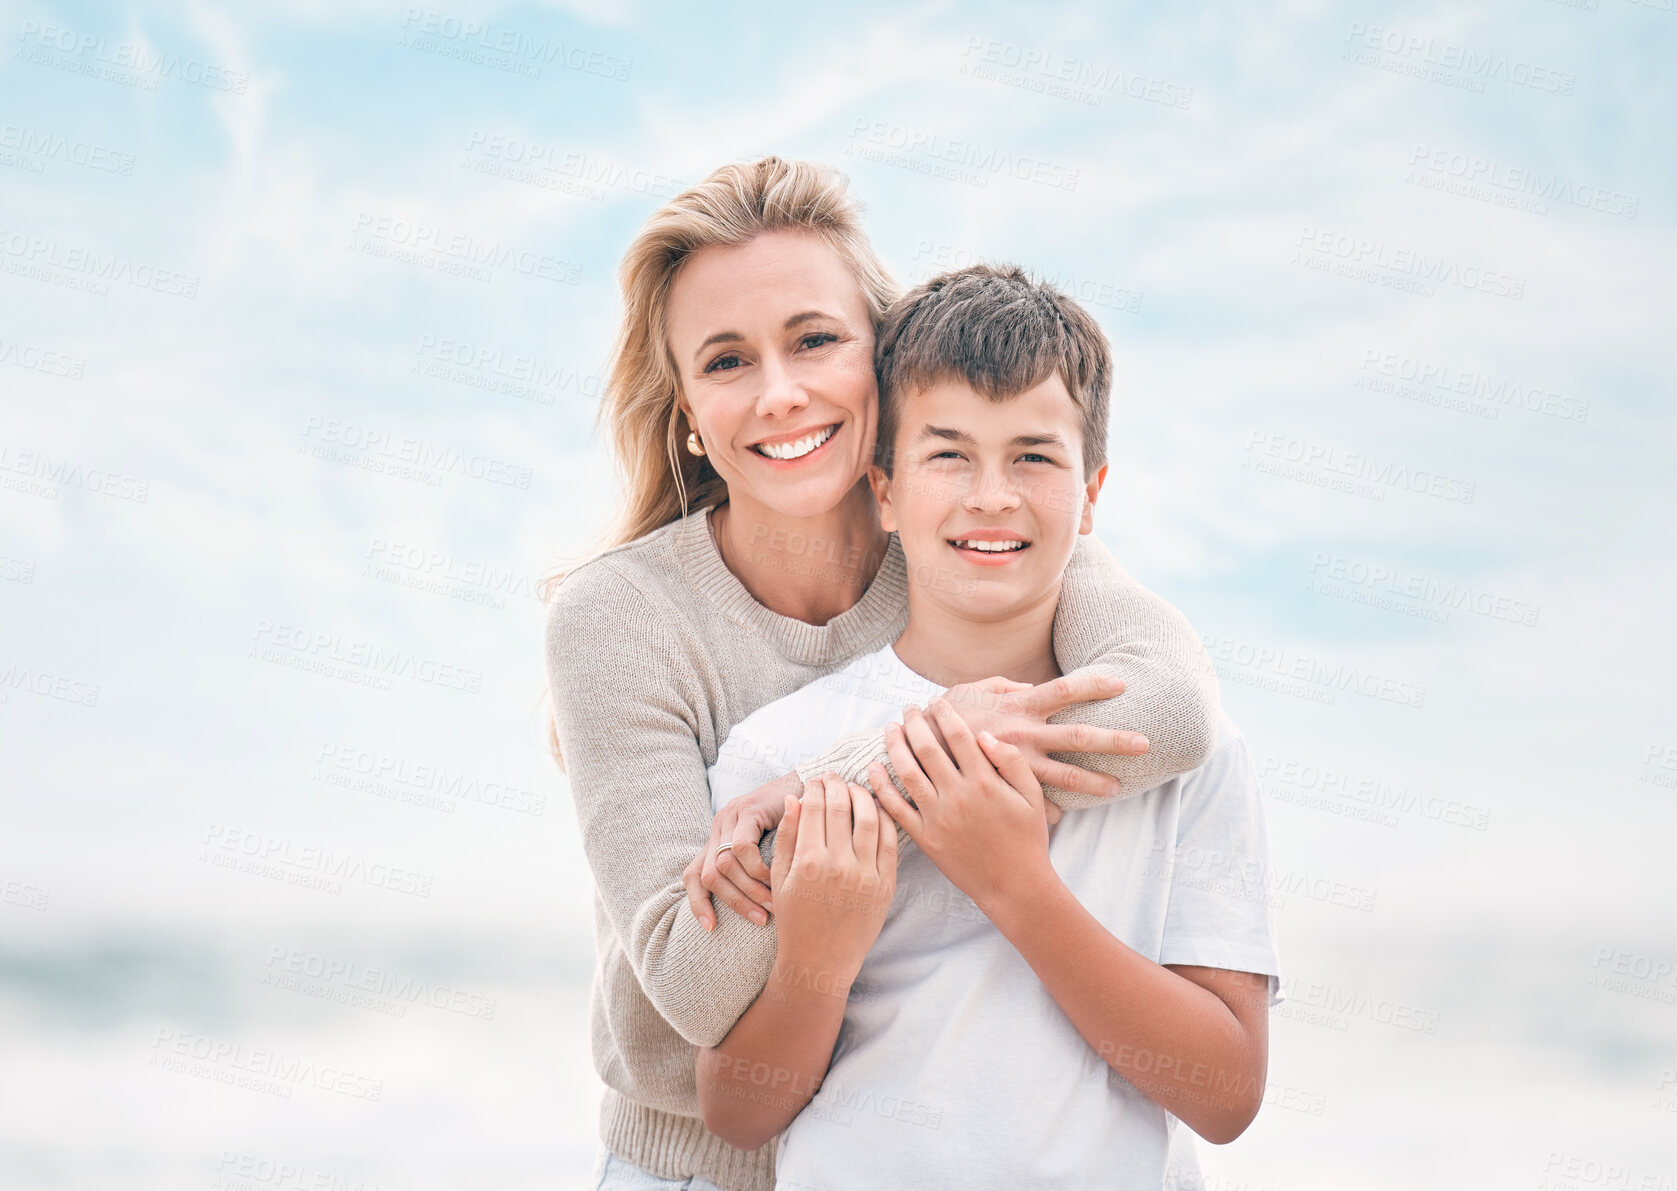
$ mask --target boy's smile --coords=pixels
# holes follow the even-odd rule
[[[978,529],[961,534],[958,538],[949,539],[948,544],[975,565],[990,566],[1001,566],[1017,560],[1018,555],[1030,546],[1030,542],[1012,531],[991,529]]]

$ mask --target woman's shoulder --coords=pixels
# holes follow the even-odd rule
[[[547,596],[542,638],[550,689],[587,688],[589,683],[622,682],[668,671],[679,664],[686,654],[669,642],[665,627],[670,619],[665,608],[652,598],[634,573],[613,555],[591,558],[570,571]]]
[[[691,518],[705,515],[702,510],[673,521],[629,542],[600,550],[567,569],[546,594],[546,634],[550,647],[556,644],[572,646],[593,638],[601,651],[659,636],[672,619],[670,613],[680,609],[686,595],[678,541]]]
[[[550,606],[589,606],[597,601],[638,597],[651,599],[669,578],[678,561],[675,543],[688,518],[679,518],[628,542],[596,551],[568,568],[550,590],[547,598]]]

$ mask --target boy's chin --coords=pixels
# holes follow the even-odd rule
[[[954,619],[985,624],[1004,622],[1024,613],[1039,603],[1046,592],[1037,584],[1022,582],[1019,577],[991,577],[982,574],[975,576],[960,576],[953,584],[940,587],[934,583],[924,592],[926,598],[944,608]]]

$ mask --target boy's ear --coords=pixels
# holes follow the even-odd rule
[[[869,466],[867,476],[879,509],[882,528],[888,532],[895,532],[894,515],[891,504],[891,480],[876,463]]]
[[[1094,508],[1108,472],[1109,465],[1103,464],[1086,485],[1086,501],[1083,508],[1079,529],[1080,534],[1092,533]]]

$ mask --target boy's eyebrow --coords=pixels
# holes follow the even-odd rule
[[[961,430],[927,424],[916,437],[915,442],[928,438],[937,438],[969,445],[976,445],[976,439]],[[1027,434],[1015,436],[1010,442],[1009,446],[1052,446],[1064,449],[1069,449],[1062,437],[1051,432],[1038,434]]]
[[[736,331],[721,331],[711,335],[701,343],[694,353],[694,361],[709,347],[718,343],[743,341],[744,336]],[[827,319],[832,316],[818,310],[808,310],[789,317],[783,325],[783,330],[790,330],[803,323],[815,320]]]

